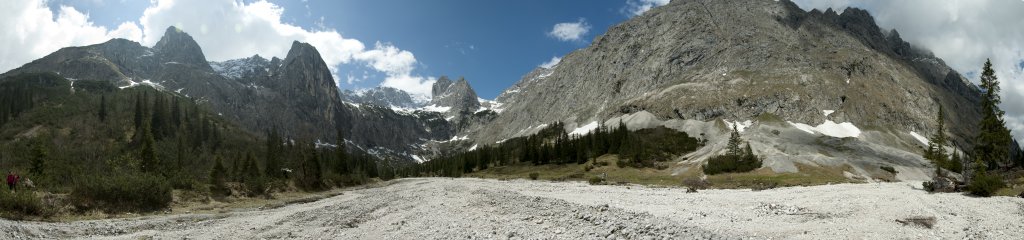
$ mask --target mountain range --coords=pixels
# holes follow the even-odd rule
[[[433,85],[430,100],[417,99],[399,89],[385,87],[340,91],[316,48],[306,43],[293,42],[285,58],[255,56],[211,63],[191,36],[175,27],[168,28],[162,39],[151,48],[121,38],[90,46],[64,48],[3,74],[0,77],[32,72],[55,72],[68,79],[107,80],[123,88],[145,84],[197,100],[256,135],[275,129],[291,139],[330,142],[363,150],[397,162],[421,162],[437,156],[532,134],[557,121],[565,124],[567,133],[583,134],[599,127],[622,124],[632,129],[666,126],[710,141],[710,146],[680,158],[681,172],[723,149],[730,127],[740,129],[758,153],[767,157],[766,166],[777,172],[797,171],[801,165],[830,166],[852,165],[851,176],[872,177],[881,165],[895,165],[907,179],[920,178],[931,166],[919,156],[925,137],[934,133],[939,106],[944,107],[953,149],[969,149],[980,114],[980,90],[934,55],[903,40],[897,30],[881,29],[868,12],[858,9],[804,11],[789,1],[674,1],[614,26],[587,46],[566,55],[557,65],[536,68],[493,100],[480,99],[464,77],[454,81],[442,75]]]

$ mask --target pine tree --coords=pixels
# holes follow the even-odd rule
[[[136,95],[135,101],[134,122],[134,126],[136,130],[137,131],[142,128],[143,121],[145,120],[144,118],[144,114],[145,110],[143,105],[141,96],[140,95]]]
[[[336,161],[334,165],[334,171],[339,174],[349,174],[350,172],[348,161],[349,161],[349,157],[347,152],[346,145],[342,131],[339,128],[337,131],[337,147],[335,148],[336,154]]]
[[[45,165],[45,161],[47,157],[48,152],[44,144],[43,140],[37,140],[33,141],[31,153],[31,166],[30,173],[36,176],[42,175],[44,173]]]
[[[155,141],[150,127],[147,123],[143,123],[142,136],[142,147],[140,155],[141,160],[140,163],[140,171],[148,173],[155,173],[157,170],[158,160],[155,151]]]
[[[106,122],[107,114],[107,110],[106,95],[101,95],[101,101],[98,116],[101,122]]]
[[[1009,148],[1012,139],[1003,119],[1004,112],[999,109],[998,105],[1001,101],[998,92],[1000,91],[999,82],[992,67],[990,60],[987,60],[983,68],[981,79],[981,86],[984,91],[982,101],[982,118],[979,124],[979,134],[976,138],[974,152],[976,156],[986,163],[988,167],[995,167],[1001,165],[1009,165]]]
[[[265,167],[266,174],[265,175],[272,178],[276,178],[280,177],[280,152],[282,149],[282,140],[280,137],[276,127],[269,131],[268,132],[268,138],[267,136]]]
[[[227,174],[226,169],[224,166],[222,158],[220,156],[216,156],[214,161],[214,165],[211,170],[210,175],[210,179],[211,183],[215,186],[224,186],[226,181]]]
[[[950,168],[949,163],[949,157],[946,153],[944,147],[947,143],[947,139],[945,134],[944,119],[944,111],[942,106],[940,104],[937,119],[937,126],[936,131],[929,141],[929,145],[925,154],[925,158],[933,161],[937,165],[948,168]]]
[[[733,156],[742,156],[742,150],[740,146],[742,140],[735,123],[732,128],[732,129],[728,143],[727,150],[727,154]]]

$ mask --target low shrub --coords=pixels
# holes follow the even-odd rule
[[[16,219],[21,219],[27,216],[37,216],[44,215],[44,208],[42,202],[32,191],[24,190],[13,192],[3,188],[0,192],[0,211],[3,211],[5,217]]]
[[[897,174],[898,172],[893,168],[895,167],[889,166],[880,166],[880,170],[881,169],[892,174]]]
[[[602,184],[604,181],[604,179],[598,176],[592,176],[588,181],[589,184],[594,185]]]
[[[973,178],[968,186],[968,191],[972,194],[978,196],[987,197],[992,196],[995,192],[1001,188],[1005,187],[1005,183],[1001,177],[995,174],[988,174],[982,173],[978,174]]]
[[[539,177],[539,173],[534,172],[529,174],[529,178],[532,180],[537,180]]]
[[[738,155],[727,155],[720,155],[711,157],[703,167],[703,171],[705,174],[712,175],[722,173],[729,173],[748,172],[760,168],[762,165],[762,160],[757,157],[749,157]]]
[[[172,188],[166,179],[158,176],[143,174],[115,174],[84,179],[75,186],[70,196],[72,204],[81,211],[99,209],[109,212],[140,211],[153,211],[167,208],[172,200]]]
[[[271,184],[271,180],[265,177],[254,177],[256,178],[247,179],[244,183],[245,191],[247,196],[251,197],[264,196],[268,196],[270,190]]]
[[[587,172],[591,171],[594,167],[594,166],[589,164],[584,166],[584,170]]]

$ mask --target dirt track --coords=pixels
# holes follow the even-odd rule
[[[0,238],[100,238],[133,239],[153,237],[159,239],[260,239],[264,238],[387,239],[591,239],[618,238],[631,239],[786,238],[811,239],[890,239],[894,238],[1013,239],[1024,235],[1024,199],[1003,197],[976,198],[955,194],[928,194],[913,187],[914,183],[848,184],[777,189],[754,192],[749,190],[710,190],[687,194],[683,189],[612,186],[593,186],[578,182],[506,181],[478,179],[419,178],[398,180],[385,187],[349,191],[342,195],[315,202],[285,206],[280,208],[213,214],[192,214],[60,223],[20,222],[0,220]],[[902,224],[896,221],[911,217],[933,217],[937,220],[933,228]]]

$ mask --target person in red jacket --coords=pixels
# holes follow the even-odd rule
[[[14,191],[16,186],[19,179],[19,178],[12,170],[7,177],[7,183],[11,191]]]

